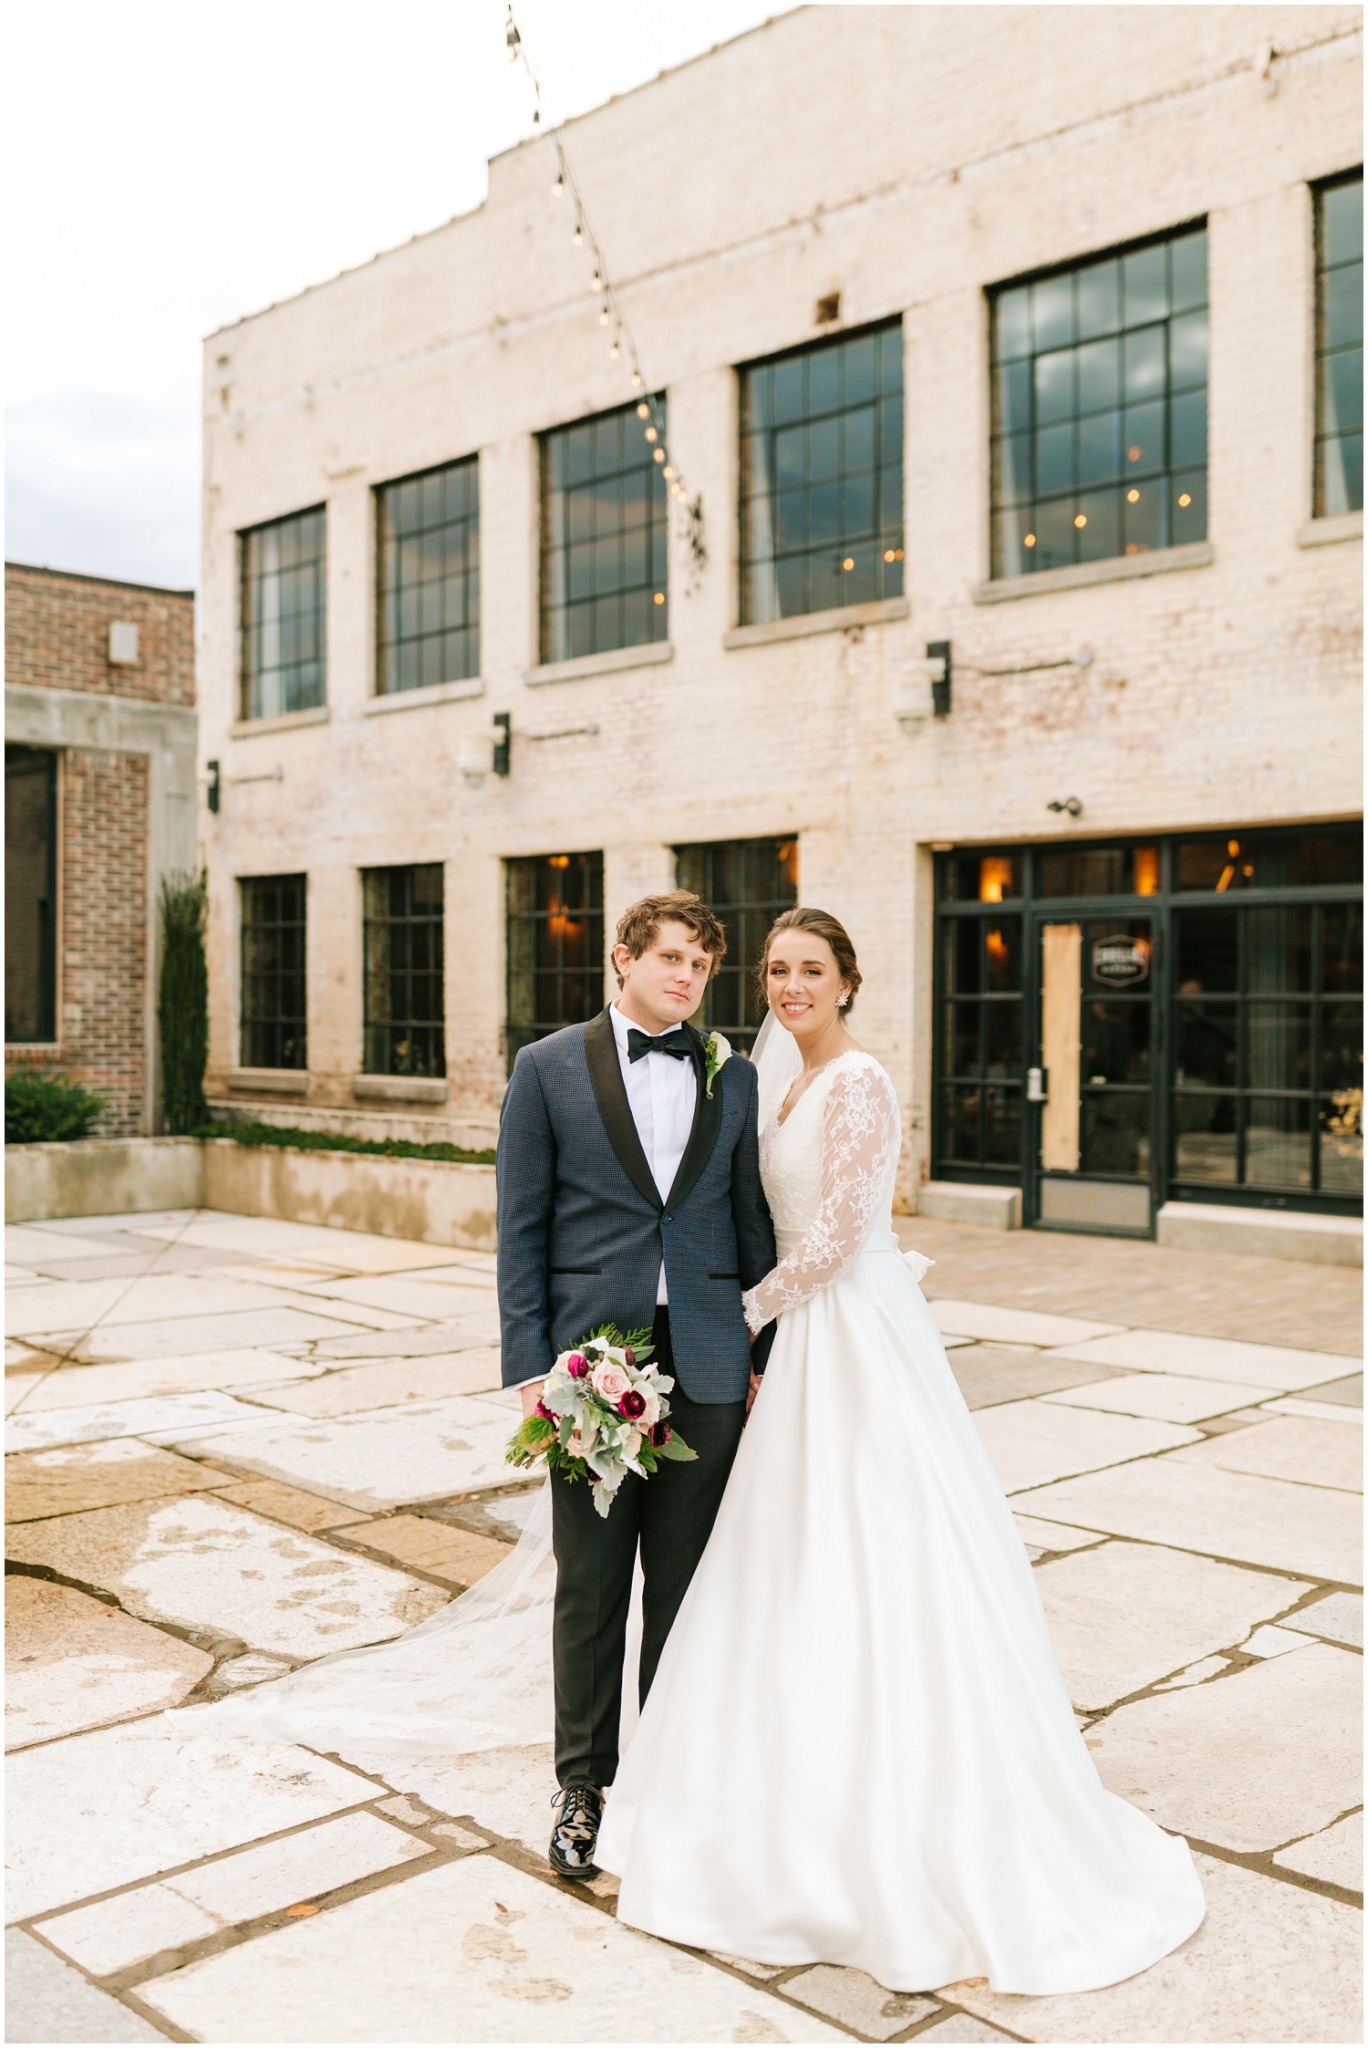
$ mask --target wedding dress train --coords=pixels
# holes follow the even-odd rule
[[[860,1967],[891,1990],[921,1990],[980,1975],[998,1991],[1042,1994],[1096,1989],[1144,1969],[1192,1934],[1205,1910],[1189,1847],[1102,1787],[1071,1709],[1022,1540],[948,1364],[937,1326],[917,1283],[928,1262],[902,1256],[890,1222],[900,1125],[892,1082],[871,1055],[851,1050],[828,1065],[785,1118],[761,1129],[761,1166],[782,1260],[745,1302],[752,1328],[780,1316],[773,1349],[708,1547],[682,1606],[606,1807],[597,1860],[621,1878],[618,1918],[673,1941],[775,1964],[822,1962]]]

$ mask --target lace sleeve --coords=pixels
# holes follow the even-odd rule
[[[873,1064],[847,1068],[833,1077],[823,1111],[822,1197],[817,1214],[803,1238],[758,1285],[742,1293],[747,1328],[756,1333],[777,1316],[800,1306],[827,1285],[840,1278],[858,1254],[888,1186],[899,1140],[897,1103],[888,1077]]]

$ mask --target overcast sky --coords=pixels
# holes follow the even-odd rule
[[[46,0],[7,12],[8,328],[6,558],[180,588],[198,582],[200,341],[216,327],[295,293],[478,204],[486,191],[486,160],[532,132],[530,90],[520,69],[506,62],[503,0],[232,0]],[[518,17],[551,122],[585,110],[780,12],[790,0],[516,0]]]

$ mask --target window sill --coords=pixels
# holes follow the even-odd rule
[[[232,1095],[306,1097],[309,1090],[309,1076],[306,1070],[247,1069],[239,1068],[229,1071],[225,1077],[227,1089]]]
[[[998,603],[1026,597],[1205,566],[1214,561],[1214,547],[1209,540],[1128,557],[1112,558],[1029,575],[1004,578],[976,585],[972,592],[973,603],[980,605]]]
[[[1363,539],[1363,510],[1359,510],[1340,515],[1313,518],[1299,527],[1295,536],[1297,546],[1304,548]]]
[[[381,715],[472,698],[484,694],[485,685],[481,676],[452,681],[374,696],[365,702],[362,713],[366,716]]]
[[[357,1075],[352,1078],[352,1092],[355,1099],[406,1102],[446,1102],[448,1095],[448,1084],[444,1078],[431,1078],[377,1075]]]
[[[867,626],[910,617],[910,600],[903,596],[817,612],[771,622],[762,622],[734,627],[724,632],[723,645],[728,650]]]
[[[246,737],[261,733],[272,733],[327,722],[330,717],[330,707],[326,704],[272,717],[236,720],[230,728],[230,736],[234,738]]]
[[[675,657],[672,642],[658,642],[537,665],[525,671],[523,679],[526,684],[535,686],[669,662]]]

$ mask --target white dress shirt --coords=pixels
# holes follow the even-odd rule
[[[632,1027],[615,1002],[609,1011],[630,1111],[648,1164],[663,1201],[667,1199],[690,1136],[696,1107],[698,1082],[695,1060],[648,1053],[634,1063],[630,1061],[628,1033]],[[664,1305],[669,1301],[663,1257],[657,1281],[657,1305]],[[544,1374],[518,1385],[540,1385]],[[663,1030],[647,1036],[664,1036]]]
[[[630,1061],[628,1033],[633,1027],[615,1002],[609,1010],[630,1109],[649,1166],[663,1202],[667,1199],[691,1133],[697,1098],[697,1074],[694,1059],[646,1054],[634,1063]],[[656,1296],[658,1306],[668,1302],[665,1268],[662,1258]],[[679,1026],[667,1026],[646,1036],[662,1036]]]

